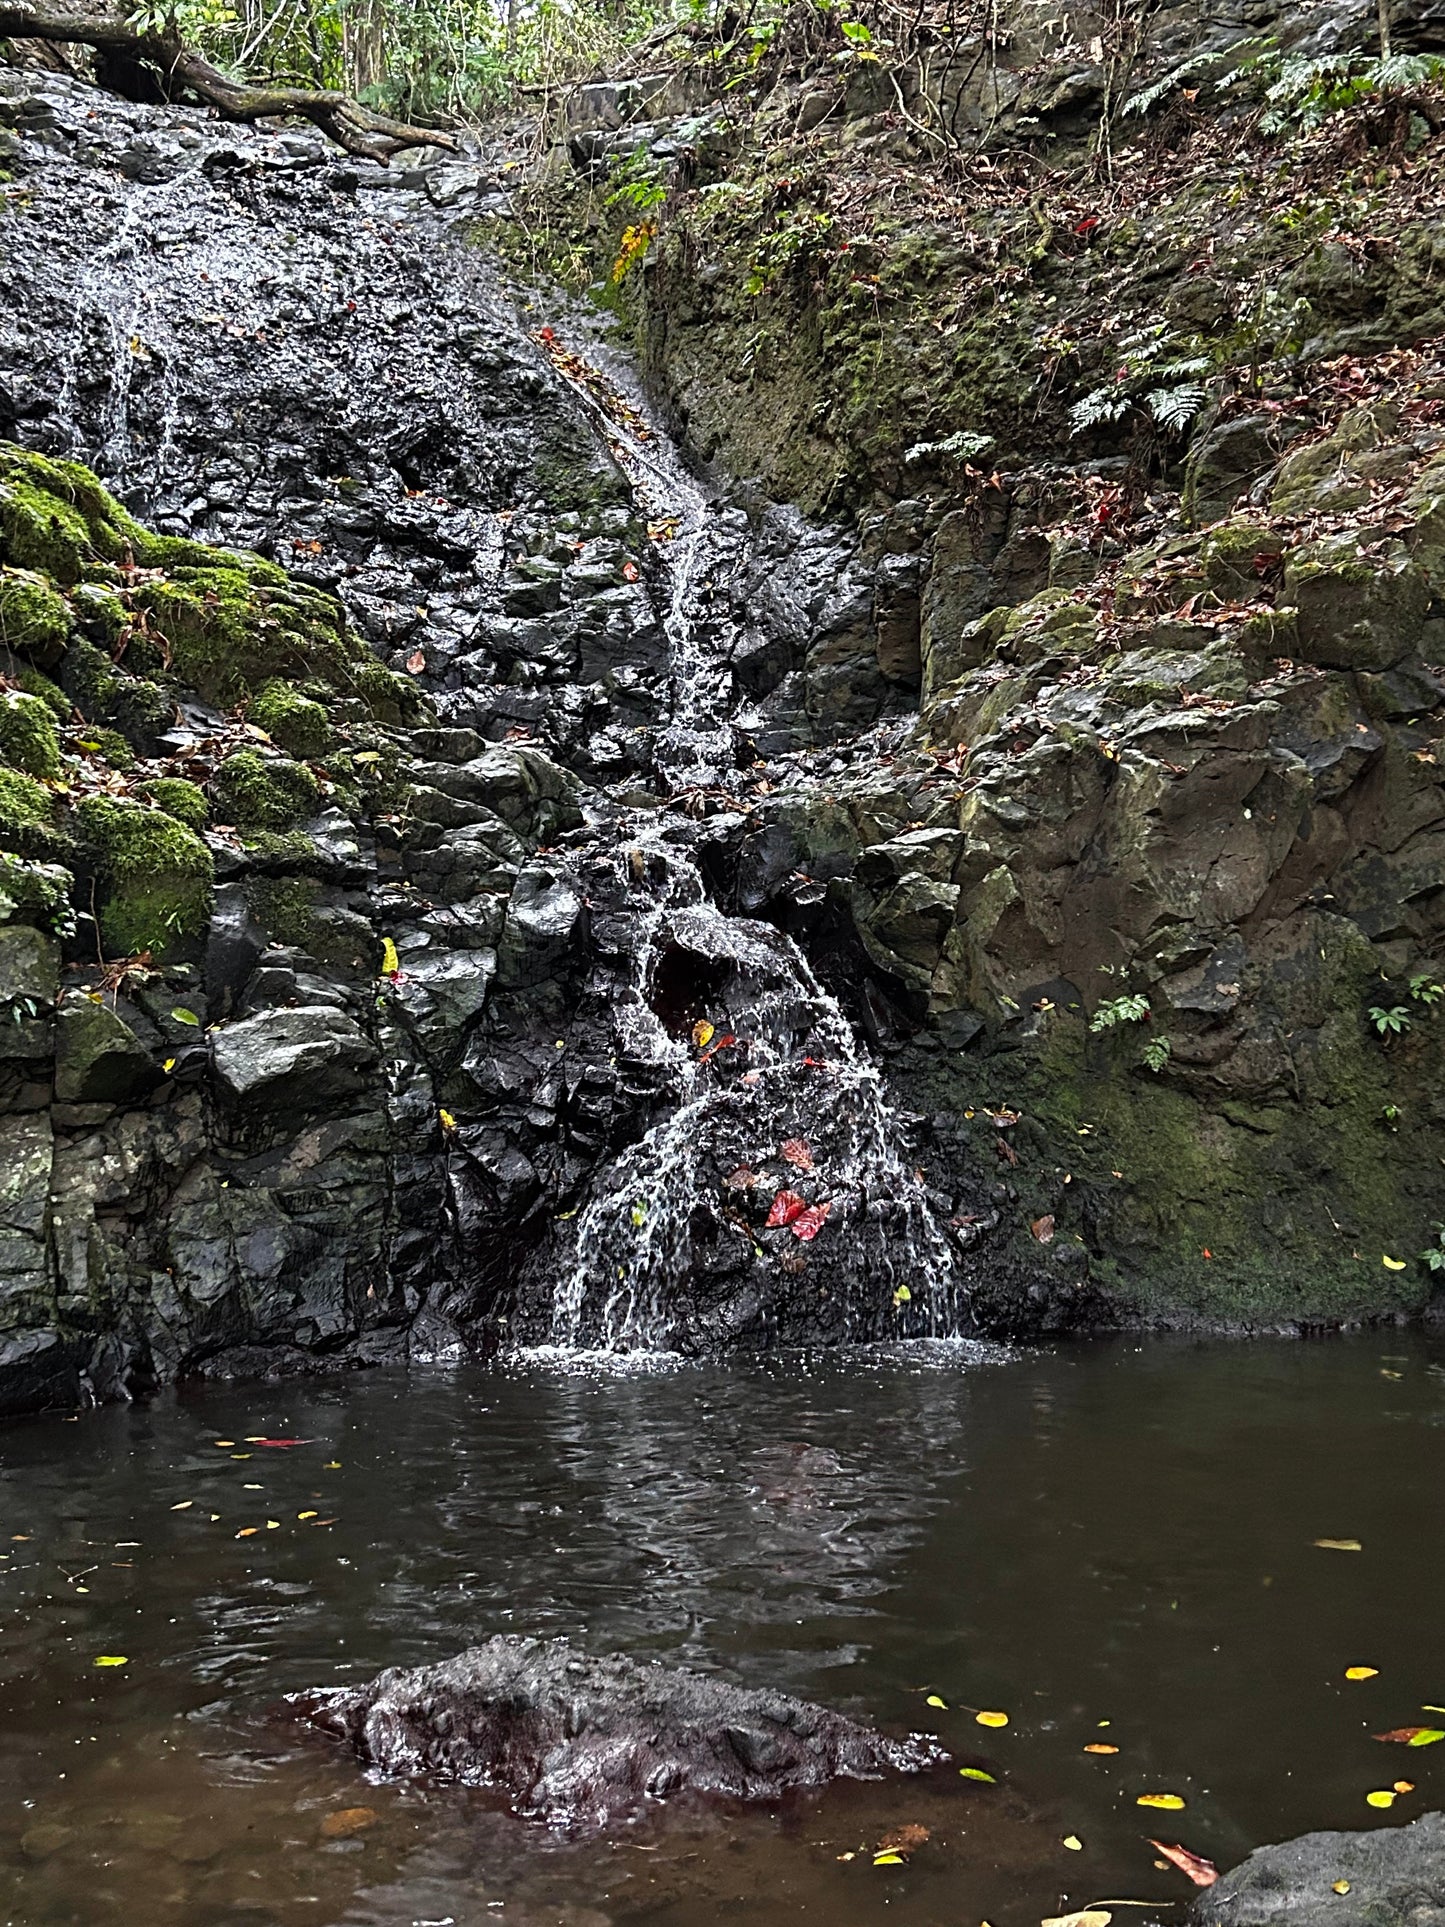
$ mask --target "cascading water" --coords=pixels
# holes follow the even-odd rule
[[[584,880],[594,900],[610,896],[627,931],[630,968],[615,1010],[618,1059],[647,1067],[668,1098],[659,1117],[606,1169],[576,1217],[572,1256],[556,1280],[550,1334],[553,1347],[621,1352],[664,1350],[678,1338],[674,1285],[715,1271],[734,1275],[741,1260],[777,1264],[799,1291],[843,1292],[845,1301],[833,1323],[846,1338],[876,1337],[885,1314],[910,1306],[909,1329],[934,1337],[955,1335],[967,1319],[953,1241],[920,1170],[911,1168],[877,1068],[864,1053],[837,999],[824,988],[794,940],[768,923],[728,916],[710,897],[696,854],[698,824],[677,809],[623,812],[609,825],[608,852]],[[664,530],[671,707],[654,743],[654,774],[675,802],[691,803],[708,791],[722,812],[741,810],[726,788],[737,777],[739,740],[751,719],[736,703],[729,654],[740,624],[735,593],[743,514],[717,507],[669,443],[607,423],[609,440],[651,522]]]

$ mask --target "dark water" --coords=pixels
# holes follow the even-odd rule
[[[1123,1921],[1181,1921],[1188,1883],[1154,1864],[1149,1833],[1229,1864],[1255,1843],[1317,1826],[1393,1825],[1442,1801],[1445,1747],[1407,1750],[1370,1739],[1445,1700],[1440,1602],[1445,1573],[1445,1347],[1393,1334],[1307,1343],[1111,1345],[1010,1357],[948,1353],[639,1376],[383,1374],[325,1386],[216,1390],[162,1405],[10,1426],[0,1442],[0,1920],[51,1924],[533,1923],[826,1921],[830,1927],[1015,1927],[1102,1898],[1154,1900]],[[780,1814],[662,1818],[607,1844],[554,1840],[456,1789],[378,1786],[265,1713],[279,1692],[438,1656],[507,1629],[550,1632],[794,1689],[887,1724],[928,1727],[1000,1782],[849,1787]],[[903,1822],[930,1831],[906,1865],[874,1867],[873,1849]],[[328,1817],[361,1806],[373,1816],[358,1832],[328,1835]],[[1367,1807],[1366,1791],[1416,1781],[1388,1813]],[[1183,1812],[1141,1810],[1138,1794],[1182,1795]],[[284,1452],[244,1441],[278,1434],[311,1442]],[[981,1728],[971,1709],[1007,1711],[1006,1729]],[[1317,1538],[1360,1539],[1359,1553],[1316,1549]]]

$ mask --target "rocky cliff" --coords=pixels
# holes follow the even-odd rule
[[[395,174],[335,160],[311,136],[227,133],[198,113],[128,106],[66,79],[0,67],[0,796],[3,1202],[0,1401],[8,1409],[134,1392],[189,1372],[307,1368],[528,1339],[627,1335],[698,1348],[942,1329],[1063,1330],[1120,1321],[1314,1323],[1418,1311],[1431,1297],[1445,1129],[1440,1103],[1445,366],[1432,266],[1440,203],[1430,19],[1395,9],[1405,77],[1372,77],[1364,13],[1274,19],[1267,7],[1011,30],[888,56],[811,14],[743,47],[657,41],[628,74],[578,90],[537,149],[516,128]],[[506,284],[537,268],[591,280],[619,313],[666,419],[710,469],[692,480],[585,321]],[[1364,75],[1316,114],[1290,52]]]

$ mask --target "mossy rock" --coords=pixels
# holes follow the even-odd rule
[[[209,807],[203,791],[195,784],[184,778],[162,776],[141,786],[140,793],[144,799],[184,826],[198,834],[204,830],[209,816]]]
[[[19,665],[13,673],[12,679],[18,688],[44,702],[58,721],[64,723],[70,719],[73,707],[70,700],[51,678],[29,665]]]
[[[118,731],[108,728],[90,729],[83,740],[84,745],[97,754],[114,769],[128,773],[136,767],[138,759],[128,740]]]
[[[0,842],[25,853],[44,853],[57,838],[56,797],[31,776],[0,765]]]
[[[102,939],[110,955],[132,956],[148,950],[159,957],[183,939],[203,933],[210,913],[214,875],[211,855],[197,835],[165,812],[128,800],[94,795],[81,800],[75,811],[81,838],[104,891],[98,910]]]
[[[217,808],[223,821],[245,828],[280,831],[289,830],[318,807],[319,786],[315,777],[302,765],[287,758],[266,759],[255,750],[244,750],[226,759],[217,774],[215,788]]]
[[[249,722],[266,732],[279,747],[295,757],[306,759],[322,756],[334,739],[325,708],[284,681],[273,679],[265,684],[252,699],[247,712]]]
[[[55,718],[47,704],[38,697],[18,690],[0,693],[0,757],[13,768],[37,778],[58,778],[60,771],[60,753]]]
[[[254,877],[247,883],[246,900],[252,916],[273,942],[310,951],[314,931],[314,918],[320,886],[313,878],[293,876],[289,877]]]
[[[65,600],[42,574],[21,568],[0,567],[0,648],[25,655],[45,669],[54,666],[61,657],[70,633],[72,615]]]
[[[104,652],[85,641],[76,641],[66,653],[62,673],[64,689],[93,728],[91,741],[102,727],[112,727],[144,751],[150,751],[155,737],[169,725],[173,712],[173,699],[155,683],[132,674],[116,666]]]
[[[12,852],[0,851],[0,923],[11,922],[42,925],[60,935],[69,935],[76,925],[72,901],[74,878],[70,871],[62,866],[29,860]]]

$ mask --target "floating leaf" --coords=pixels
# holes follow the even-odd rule
[[[367,1807],[356,1807],[340,1810],[324,1817],[320,1826],[320,1832],[324,1838],[348,1838],[372,1826],[379,1818],[377,1811]]]
[[[781,1150],[783,1158],[801,1172],[810,1173],[814,1168],[814,1162],[810,1147],[807,1142],[799,1138],[791,1138],[782,1143]]]
[[[1445,1729],[1420,1726],[1408,1726],[1373,1735],[1377,1741],[1420,1747],[1431,1745],[1445,1740]]]
[[[312,1443],[308,1439],[286,1438],[254,1437],[246,1439],[245,1443],[272,1449],[287,1449]]]
[[[1375,1790],[1366,1794],[1366,1801],[1371,1807],[1386,1809],[1393,1806],[1396,1796],[1393,1790]]]
[[[1351,1681],[1361,1681],[1373,1678],[1378,1676],[1379,1669],[1368,1666],[1352,1666],[1345,1669],[1344,1677]]]
[[[988,1727],[999,1728],[1007,1726],[1009,1722],[1009,1715],[1005,1712],[984,1710],[976,1713],[975,1717],[978,1724]]]
[[[316,1518],[319,1514],[314,1510],[308,1510],[297,1513],[298,1520],[305,1521]]]
[[[1382,1264],[1388,1269],[1395,1271],[1402,1271],[1407,1268],[1407,1261],[1393,1258],[1387,1254],[1382,1254]]]
[[[903,1856],[895,1852],[890,1851],[873,1855],[873,1862],[874,1866],[895,1865],[901,1865],[906,1864]]]
[[[875,1855],[887,1853],[909,1854],[928,1841],[931,1836],[930,1829],[920,1824],[911,1822],[900,1824],[889,1829],[880,1839],[875,1850]]]
[[[268,1519],[266,1522],[267,1529],[280,1529],[280,1521]]]
[[[214,1445],[219,1448],[230,1448],[234,1446],[236,1442],[229,1439],[218,1439],[213,1441]]]
[[[700,1019],[694,1024],[691,1034],[693,1045],[700,1050],[705,1049],[711,1042],[716,1033],[716,1026],[706,1019]]]
[[[1040,1927],[1108,1927],[1113,1917],[1110,1911],[1097,1908],[1092,1908],[1060,1916],[1046,1918],[1040,1922]]]
[[[1193,1853],[1181,1845],[1169,1846],[1151,1838],[1149,1843],[1171,1864],[1186,1875],[1196,1886],[1205,1887],[1215,1884],[1219,1877],[1218,1869],[1208,1860]]]
[[[1398,1794],[1402,1794],[1414,1791],[1415,1783],[1404,1780],[1397,1780],[1393,1785],[1393,1790]]]
[[[791,1229],[796,1238],[804,1242],[810,1242],[815,1239],[825,1223],[832,1209],[832,1201],[824,1201],[808,1209],[791,1221]]]
[[[190,1027],[199,1027],[201,1021],[197,1014],[184,1007],[176,1007],[171,1010],[170,1015],[174,1021]]]
[[[173,1505],[170,1509],[174,1512],[189,1509],[194,1505],[194,1501],[189,1500]]]
[[[1317,1548],[1353,1552],[1363,1551],[1362,1543],[1354,1539],[1342,1539],[1322,1538],[1313,1542]]]
[[[969,1766],[959,1768],[960,1776],[976,1781],[989,1784],[998,1784],[995,1776],[981,1768]]]
[[[1062,1843],[1065,1848],[1072,1851],[1083,1851],[1083,1842],[1077,1835],[1071,1834],[1063,1837]]]
[[[247,1527],[239,1530],[234,1536],[238,1539],[242,1539],[251,1536],[255,1536],[259,1529],[255,1527]]]
[[[946,1710],[946,1703],[939,1695],[929,1695],[926,1700],[926,1704],[931,1707]]]
[[[1117,1746],[1105,1743],[1091,1743],[1085,1745],[1083,1749],[1087,1754],[1102,1755],[1117,1755],[1120,1750]]]
[[[774,1228],[790,1225],[808,1210],[807,1202],[795,1192],[784,1189],[776,1194],[765,1223],[765,1228]]]
[[[1331,1891],[1337,1894],[1343,1895],[1351,1891],[1351,1883],[1347,1880],[1341,1879],[1332,1883]]]
[[[93,1663],[96,1667],[107,1668],[113,1668],[122,1667],[129,1664],[128,1656],[108,1655],[95,1656]]]
[[[1184,1798],[1172,1793],[1151,1793],[1136,1797],[1136,1804],[1140,1806],[1172,1811],[1182,1810],[1186,1805]]]

